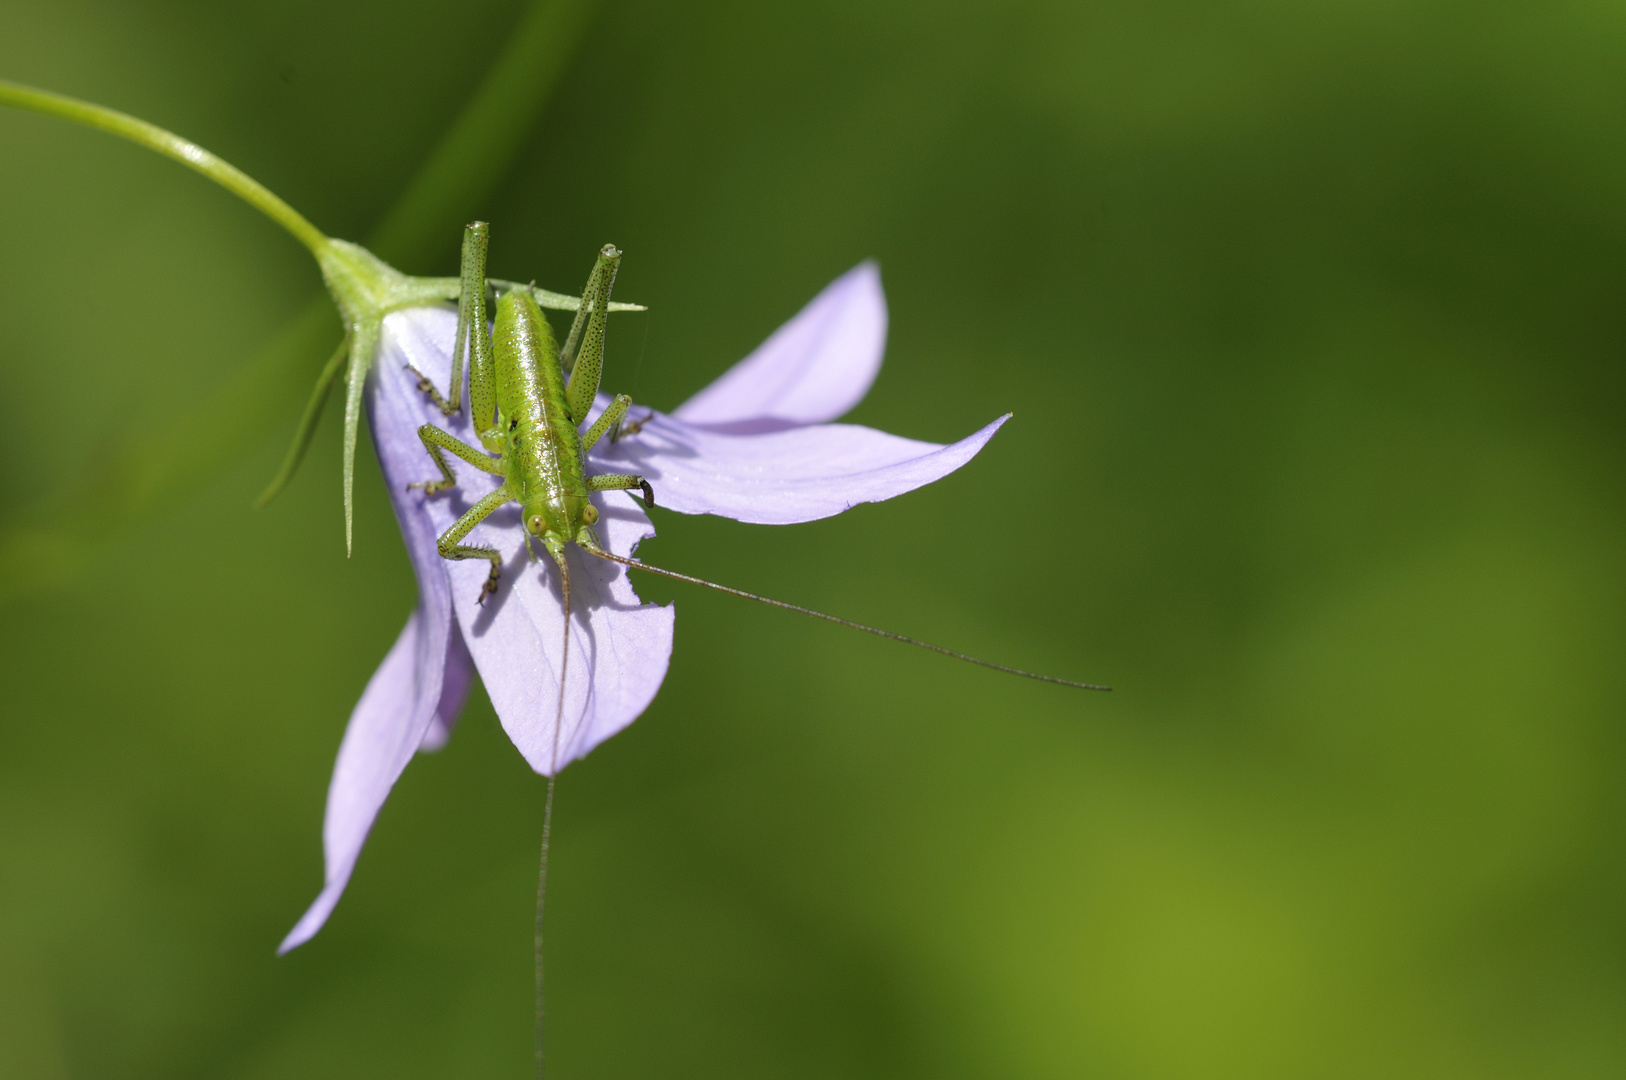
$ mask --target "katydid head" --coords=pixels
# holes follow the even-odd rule
[[[567,494],[525,505],[522,514],[527,534],[538,538],[557,560],[567,542],[577,541],[584,531],[590,535],[591,526],[599,520],[599,512],[587,497]]]

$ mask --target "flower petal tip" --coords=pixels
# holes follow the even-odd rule
[[[694,425],[723,426],[776,422],[780,427],[828,422],[851,410],[865,395],[877,376],[884,352],[889,317],[877,263],[865,261],[835,280],[748,356],[679,407],[672,416]]]

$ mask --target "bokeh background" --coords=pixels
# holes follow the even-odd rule
[[[830,279],[867,256],[881,261],[893,318],[885,369],[852,421],[946,442],[1011,409],[1017,416],[971,466],[928,489],[814,524],[775,529],[657,512],[651,560],[1006,661],[1116,686],[1095,696],[1024,682],[675,585],[641,586],[680,608],[672,673],[648,714],[561,779],[550,914],[551,1059],[555,1077],[1617,1077],[1626,1071],[1626,542],[1622,356],[1626,327],[1626,15],[1618,4],[1061,0],[994,3],[604,1],[581,20],[547,99],[453,206],[393,250],[405,271],[451,274],[463,219],[492,221],[494,273],[573,290],[606,240],[628,251],[616,294],[652,308],[613,323],[606,387],[670,409],[748,351]],[[293,488],[254,512],[337,324],[250,392],[218,396],[308,309],[320,285],[305,253],[257,214],[166,160],[54,120],[0,110],[0,571],[0,1077],[525,1077],[531,1068],[531,914],[542,795],[477,688],[450,747],[408,768],[328,929],[283,960],[272,949],[318,890],[324,790],[348,712],[412,606],[414,586],[369,450],[362,454],[355,558],[343,555],[336,416],[330,413]],[[195,138],[262,180],[334,236],[369,237],[529,17],[522,2],[0,0],[0,74],[123,108]]]

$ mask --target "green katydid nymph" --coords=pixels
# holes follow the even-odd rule
[[[585,475],[585,454],[608,432],[615,438],[632,399],[621,394],[585,434],[579,431],[598,392],[610,293],[621,253],[608,245],[599,254],[563,353],[529,288],[504,290],[497,299],[495,327],[487,329],[487,283],[484,271],[489,229],[478,221],[465,229],[460,297],[449,392],[443,397],[419,371],[419,386],[448,417],[460,412],[464,363],[467,356],[470,407],[475,431],[487,453],[469,445],[430,423],[419,428],[419,436],[442,474],[441,479],[408,485],[432,494],[455,487],[457,479],[443,456],[447,451],[485,472],[503,477],[503,483],[476,503],[437,541],[440,556],[449,559],[485,558],[492,566],[478,603],[496,592],[503,556],[493,548],[461,543],[475,526],[508,501],[519,502],[527,544],[533,539],[544,547],[560,570],[568,620],[569,574],[564,545],[574,542],[595,555],[605,555],[592,529],[600,514],[589,500],[589,492],[640,489],[648,507],[655,500],[649,482],[634,474]]]

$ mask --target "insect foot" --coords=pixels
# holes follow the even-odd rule
[[[417,389],[432,401],[444,416],[450,417],[460,412],[460,407],[452,404],[445,399],[435,387],[432,381],[410,364],[406,364],[403,368],[418,377]]]
[[[498,590],[501,574],[499,565],[494,561],[487,579],[483,585],[477,601],[477,606],[483,606],[487,598],[494,596]]]
[[[613,425],[609,434],[611,443],[617,443],[622,439],[634,436],[641,432],[644,426],[654,418],[652,410],[643,417],[636,420],[624,422],[618,421]]]

